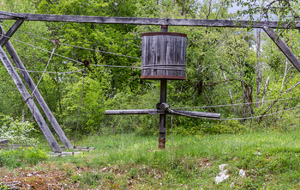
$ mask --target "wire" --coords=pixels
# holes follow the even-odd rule
[[[93,49],[89,48],[86,48],[78,46],[68,44],[62,43],[59,44],[63,45],[77,48],[82,49],[93,51],[100,52],[100,53],[104,53],[114,55],[125,57],[129,58],[138,59],[142,59],[140,58],[131,56],[119,54],[118,53],[108,52],[100,50]]]
[[[211,118],[201,117],[193,115],[186,114],[182,113],[177,113],[176,110],[173,110],[173,112],[169,112],[176,115],[180,115],[185,116],[197,118],[208,119],[224,121],[235,120],[245,120],[259,118],[263,117],[270,116],[280,113],[290,110],[300,107],[300,105],[297,106],[283,110],[273,113],[264,115],[250,117],[238,118]]]
[[[251,104],[262,103],[262,101],[260,102],[245,103],[231,104],[220,105],[204,106],[189,107],[173,108],[171,109],[180,109],[178,110],[183,109],[181,110],[186,109],[201,108],[208,108],[223,107],[228,107],[240,105],[247,105]],[[291,97],[293,98],[278,99],[278,101],[280,101],[292,99],[300,98],[300,97]],[[277,100],[276,98],[275,100],[273,100],[263,101],[263,103],[267,102],[271,102]]]
[[[231,120],[245,120],[259,118],[263,117],[270,116],[280,113],[290,110],[300,107],[300,105],[297,106],[283,110],[273,113],[264,115],[250,117],[242,118],[227,118],[215,119],[218,120],[224,120],[222,121]]]
[[[129,56],[127,55],[117,54],[119,53],[108,52],[100,50],[93,49],[89,48],[82,47],[74,45],[72,45],[64,43],[58,43],[65,46],[68,46],[76,48],[88,50],[97,52],[109,54],[114,55],[130,58],[135,59],[142,59],[138,57]],[[29,32],[24,31],[19,29],[18,31],[20,31],[28,34],[41,39],[51,42],[52,42],[54,41],[49,39],[33,34]],[[8,27],[10,26],[3,24],[4,25]]]
[[[91,64],[89,65],[94,66],[107,67],[112,67],[125,68],[134,68],[141,69],[141,67],[127,66],[121,66],[107,65],[101,65]]]
[[[81,72],[85,69],[79,69],[81,70],[74,71],[70,71],[60,72],[46,71],[45,72],[45,73],[58,74],[70,74],[78,72]],[[19,70],[22,71],[26,71],[32,73],[42,73],[45,71],[35,71],[23,69],[15,67],[14,68]]]
[[[52,53],[49,51],[44,49],[33,45],[22,41],[15,39],[11,39],[16,41],[18,41],[16,42],[22,43],[24,44],[40,50],[47,52],[48,53]],[[124,66],[106,65],[99,65],[91,64],[91,66],[96,66],[109,67],[113,67],[128,68],[136,68],[141,69],[141,67]],[[80,64],[83,65],[84,63],[80,61],[78,61],[68,57],[67,57],[56,53],[52,54],[66,59]]]
[[[42,75],[39,80],[34,89],[32,92],[32,95],[30,96],[32,96],[37,88],[43,77],[47,69],[52,58],[57,46],[57,45],[56,43],[52,51],[48,61],[45,68],[43,73],[42,74]]]

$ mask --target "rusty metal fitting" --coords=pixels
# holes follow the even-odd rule
[[[165,144],[166,140],[164,139],[159,139],[158,142],[159,140],[159,144],[158,148],[165,148]]]
[[[170,105],[166,103],[161,103],[160,105],[160,109],[167,111],[170,107]]]
[[[161,32],[168,32],[168,25],[161,25]]]
[[[161,25],[161,29],[168,29],[168,25]]]
[[[89,65],[89,61],[87,59],[83,61],[85,67],[87,67]]]
[[[163,110],[167,111],[170,107],[170,105],[166,103],[157,103],[156,106],[157,109]]]
[[[59,44],[60,40],[59,39],[55,39],[54,42],[56,45]]]

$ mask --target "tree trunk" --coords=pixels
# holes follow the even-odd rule
[[[266,80],[265,86],[263,92],[261,104],[261,107],[263,107],[264,101],[264,99],[266,91],[267,88],[269,83],[269,78],[270,78],[269,76]]]
[[[257,34],[256,35],[256,44],[257,52],[256,50],[257,60],[257,66],[256,85],[257,83],[256,88],[257,86],[256,91],[256,108],[260,107],[259,106],[259,99],[261,98],[259,98],[261,86],[262,76],[261,64],[260,59],[260,54],[261,38],[261,29],[256,29]]]
[[[235,114],[233,115],[237,115],[235,113],[235,108],[233,104],[234,104],[234,103],[231,91],[228,87],[228,93],[231,101],[232,107],[232,112]],[[228,85],[227,79],[225,74],[223,70],[222,71],[222,72],[225,82],[226,85]]]

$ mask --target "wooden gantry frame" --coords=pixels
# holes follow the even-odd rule
[[[300,62],[285,43],[276,34],[273,29],[300,29],[300,23],[298,22],[292,25],[286,22],[268,21],[259,21],[259,22],[243,20],[239,21],[235,20],[216,20],[194,19],[179,19],[157,18],[142,18],[120,17],[109,17],[87,16],[63,15],[26,14],[6,12],[0,10],[0,21],[5,20],[17,20],[6,33],[0,24],[0,59],[10,75],[33,115],[36,121],[54,152],[62,153],[62,150],[58,143],[55,139],[42,115],[39,110],[14,67],[3,49],[4,46],[19,70],[22,77],[33,94],[58,136],[63,143],[65,148],[73,149],[72,145],[61,128],[39,91],[26,69],[13,46],[9,40],[22,24],[25,20],[26,21],[66,22],[86,23],[107,24],[122,24],[145,25],[176,26],[187,26],[210,27],[258,28],[262,28],[300,73]],[[164,119],[167,111],[162,110],[131,110],[131,112],[126,114],[131,114],[135,111],[135,114],[160,114]],[[161,103],[166,103],[166,83],[163,81],[161,88]],[[165,120],[160,125],[160,128],[165,128]]]

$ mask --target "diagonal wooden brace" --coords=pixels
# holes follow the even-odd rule
[[[24,80],[31,91],[34,91],[33,95],[34,95],[37,101],[41,107],[49,121],[52,126],[62,142],[63,142],[64,146],[69,149],[73,149],[72,145],[61,128],[59,124],[50,109],[37,88],[35,88],[35,84],[27,71],[25,67],[14,48],[10,41],[6,42],[5,46],[12,59],[15,63],[21,74]],[[0,30],[4,33],[3,27],[0,24]]]
[[[34,117],[36,121],[54,152],[62,152],[62,151],[59,145],[55,139],[45,121],[34,102],[31,98],[29,98],[26,103],[28,106]],[[0,59],[9,73],[18,89],[24,99],[26,99],[31,96],[30,95],[22,81],[3,49],[4,48],[0,47]]]
[[[300,73],[300,62],[297,58],[289,48],[276,34],[273,29],[272,29],[268,27],[263,27],[264,30],[267,34],[273,41],[278,47],[282,52],[290,61],[296,68]]]
[[[18,29],[22,24],[25,21],[23,20],[19,19],[21,20],[17,20],[13,25],[8,31],[6,34],[2,28],[1,30],[0,32],[2,33],[2,38],[0,35],[0,44],[2,48],[13,35]],[[2,27],[1,25],[1,29]]]

